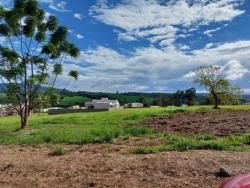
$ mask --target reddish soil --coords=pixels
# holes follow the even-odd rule
[[[142,126],[148,127],[155,131],[160,132],[172,132],[179,133],[187,135],[192,135],[205,133],[209,133],[218,136],[224,136],[240,134],[245,133],[250,131],[250,110],[239,110],[235,111],[229,110],[231,111],[217,111],[211,112],[189,113],[185,113],[175,114],[168,116],[149,118],[142,122]]]
[[[44,188],[51,187],[55,188],[82,187],[126,187],[130,188],[137,187],[151,187],[196,188],[217,188],[223,179],[215,175],[221,167],[233,169],[235,174],[246,173],[250,168],[250,152],[239,153],[235,152],[207,151],[173,152],[169,152],[157,154],[143,155],[121,154],[129,147],[126,145],[96,145],[74,146],[64,146],[66,153],[62,156],[50,156],[49,154],[55,146],[42,145],[44,146],[0,146],[0,187],[3,188],[26,188],[40,187]]]

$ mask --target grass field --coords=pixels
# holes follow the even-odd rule
[[[250,134],[246,134],[238,136],[234,136],[223,138],[219,138],[209,135],[202,135],[195,137],[188,137],[178,136],[173,134],[153,133],[150,129],[136,126],[137,122],[147,117],[157,116],[180,112],[203,111],[209,111],[213,108],[206,106],[200,107],[194,106],[196,107],[185,107],[179,108],[175,107],[161,108],[129,109],[119,111],[109,112],[85,113],[61,115],[52,116],[44,115],[35,115],[31,117],[29,128],[25,130],[14,131],[19,128],[19,117],[4,117],[0,118],[0,144],[43,144],[47,143],[58,144],[76,144],[99,143],[114,143],[115,145],[114,139],[120,137],[125,139],[131,136],[149,137],[160,138],[166,140],[166,144],[155,147],[140,147],[134,148],[129,152],[136,153],[148,153],[175,150],[204,149],[227,150],[244,150],[246,145],[250,144]],[[250,109],[250,106],[246,105],[240,106],[226,106],[221,110],[228,109]]]

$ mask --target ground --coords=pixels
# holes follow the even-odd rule
[[[16,131],[19,125],[18,118],[1,118],[0,125],[0,188],[33,187],[191,187],[218,187],[228,174],[219,173],[221,169],[225,169],[230,176],[248,172],[250,168],[249,148],[250,142],[250,124],[249,113],[250,106],[227,106],[223,110],[213,111],[210,107],[135,109],[112,112],[73,114],[54,116],[32,116],[29,129],[22,131]]]
[[[250,167],[250,152],[244,152],[206,151],[168,152],[146,155],[125,155],[121,152],[129,146],[123,145],[96,145],[74,146],[63,146],[66,150],[64,156],[50,156],[49,154],[54,146],[41,146],[0,146],[0,188],[15,187],[56,187],[60,188],[75,187],[126,187],[130,188],[135,187],[175,187],[182,188],[191,187],[217,188],[223,179],[215,175],[222,168],[229,168],[235,170],[235,174],[245,173]]]
[[[249,132],[250,128],[250,110],[240,110],[234,111],[236,110],[222,111],[219,110],[211,112],[204,112],[182,113],[178,113],[168,116],[149,118],[142,122],[143,125],[150,128],[155,131],[160,132],[171,132],[180,133],[185,135],[206,134],[211,134],[217,136],[227,136],[241,134]]]

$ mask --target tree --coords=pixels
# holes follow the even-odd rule
[[[149,105],[145,97],[144,96],[140,96],[138,100],[139,100],[139,103],[142,103],[144,107],[148,107]]]
[[[214,102],[214,109],[218,109],[220,98],[220,93],[230,93],[232,88],[230,83],[226,80],[223,77],[221,73],[220,75],[220,67],[216,66],[202,66],[196,70],[194,78],[194,81],[198,83],[202,86],[204,86],[206,90],[208,90],[213,98]]]
[[[45,12],[40,6],[37,0],[15,0],[12,9],[7,9],[0,6],[0,36],[6,38],[6,45],[0,45],[0,76],[1,82],[5,85],[2,89],[8,95],[20,117],[21,121],[21,128],[27,127],[30,113],[36,106],[37,93],[42,85],[53,88],[58,77],[63,71],[63,64],[68,56],[76,58],[79,54],[79,49],[67,40],[68,30],[65,26],[59,26],[57,18],[54,16],[45,17]],[[45,94],[49,95],[50,91],[46,91]],[[52,83],[49,81],[54,77]]]
[[[166,96],[162,95],[160,95],[159,99],[156,100],[157,105],[162,106],[160,107],[164,107],[168,106],[168,98]]]
[[[233,87],[229,85],[231,84],[227,83],[228,85],[228,91],[224,92],[220,92],[219,95],[219,104],[222,105],[237,105],[241,103],[241,99],[240,97],[242,93],[242,90],[238,87]],[[208,96],[209,105],[210,104],[214,104],[214,99],[210,93]]]
[[[195,104],[196,93],[196,89],[194,88],[190,88],[186,90],[185,91],[184,96],[186,100],[188,106],[191,106]]]
[[[50,100],[49,96],[44,94],[43,92],[37,92],[34,102],[34,104],[39,111],[40,113],[41,111],[41,109],[46,108],[47,108],[51,107]]]
[[[177,91],[177,92],[172,95],[172,101],[175,106],[182,106],[184,102],[184,91],[178,90]]]

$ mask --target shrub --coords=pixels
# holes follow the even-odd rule
[[[171,112],[173,113],[181,113],[188,112],[188,110],[186,109],[176,109]]]
[[[157,148],[153,147],[138,147],[131,149],[129,152],[133,154],[149,154],[158,152]]]
[[[203,141],[215,140],[216,138],[217,137],[211,134],[203,134],[196,136],[196,138],[195,139],[200,141],[204,140]]]
[[[55,148],[51,151],[50,155],[53,156],[60,156],[64,155],[65,151],[63,147],[61,146],[59,146]]]
[[[248,134],[244,136],[244,140],[243,143],[249,145],[250,145],[250,134]]]

